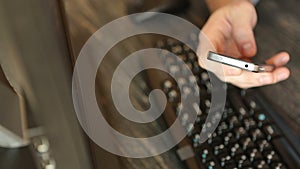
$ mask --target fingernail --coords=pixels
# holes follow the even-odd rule
[[[272,81],[271,77],[267,76],[264,76],[259,79],[259,80],[261,84],[267,84],[272,83]]]
[[[285,80],[287,77],[288,79],[288,74],[286,73],[281,73],[276,76],[276,77],[278,81]]]
[[[251,43],[247,43],[242,46],[244,50],[247,50],[251,48]]]
[[[249,55],[250,54],[251,46],[252,46],[251,43],[247,43],[242,46],[244,54]]]
[[[289,58],[288,56],[283,56],[285,57],[281,58],[280,62],[281,60],[281,63],[285,63],[288,62]]]

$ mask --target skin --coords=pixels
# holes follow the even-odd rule
[[[213,72],[217,72],[217,69],[223,68],[223,74],[216,73],[218,77],[222,80],[242,88],[248,88],[267,85],[274,84],[287,79],[290,75],[289,69],[284,65],[288,63],[290,58],[289,54],[285,52],[278,53],[268,59],[266,63],[275,65],[276,69],[272,72],[260,73],[255,73],[242,70],[241,69],[217,63],[213,63],[213,66],[207,66],[209,61],[205,60],[208,50],[210,50],[233,57],[243,59],[247,61],[251,61],[251,58],[257,53],[257,49],[255,39],[253,32],[253,28],[255,27],[257,20],[257,15],[254,6],[247,0],[227,0],[222,1],[218,0],[208,0],[208,5],[212,12],[213,12],[209,19],[202,29],[202,32],[209,41],[211,45],[206,46],[200,43],[197,53],[203,59],[199,59],[200,66]],[[199,37],[201,42],[202,37]]]

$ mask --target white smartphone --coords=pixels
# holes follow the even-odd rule
[[[238,59],[223,55],[213,52],[209,51],[208,56],[207,58],[212,61],[218,62],[224,64],[235,67],[240,68],[244,70],[245,70],[258,73],[259,72],[270,72],[274,70],[275,68],[275,66],[273,65],[269,65],[265,64],[259,65],[249,62],[248,62]]]

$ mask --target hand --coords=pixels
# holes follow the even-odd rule
[[[256,44],[253,32],[253,28],[255,27],[257,21],[257,17],[255,9],[251,3],[245,0],[241,0],[237,1],[234,1],[220,8],[213,13],[203,28],[199,38],[200,45],[198,47],[197,53],[199,57],[199,62],[200,66],[213,72],[222,80],[233,84],[241,88],[247,88],[271,84],[287,79],[291,73],[284,65],[290,60],[289,54],[285,52],[279,53],[267,60],[266,63],[275,65],[276,69],[272,72],[264,73],[255,73],[246,71],[236,68],[218,63],[214,63],[206,59],[208,51],[214,51],[219,53],[237,58],[241,58],[248,61],[255,55],[257,51]]]

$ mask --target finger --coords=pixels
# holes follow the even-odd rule
[[[227,56],[230,56],[234,58],[241,58],[242,56],[239,50],[237,45],[236,44],[233,38],[228,38],[223,44],[223,51],[218,51],[218,53],[221,53]]]
[[[246,25],[243,26],[236,24],[233,29],[233,36],[241,54],[244,56],[249,57],[251,57],[255,55],[257,51],[257,49],[252,28]]]
[[[265,62],[268,64],[272,64],[276,66],[277,67],[279,67],[285,65],[290,59],[290,57],[288,53],[286,52],[283,52],[279,53],[272,57]]]
[[[201,42],[203,44],[199,46],[208,46],[215,49],[215,51],[224,51],[224,45],[226,41],[226,39],[230,37],[231,35],[231,27],[229,23],[224,16],[225,15],[223,11],[219,11],[210,16],[209,18],[205,25],[204,25],[200,34],[199,35],[199,42]],[[203,43],[204,41],[204,45]]]
[[[281,67],[276,69],[272,72],[268,73],[256,73],[245,71],[242,72],[240,76],[230,76],[226,77],[226,81],[235,85],[241,88],[246,88],[262,86],[267,85],[274,84],[287,79],[290,75],[290,70],[285,67]]]
[[[290,73],[290,72],[286,67],[282,67],[274,70],[273,72],[269,73],[265,73],[263,74],[257,73],[256,78],[258,81],[257,86],[267,85],[270,84],[274,84],[287,79],[289,77]]]
[[[279,67],[281,68],[274,69],[276,70],[272,72],[273,78],[273,84],[284,80],[288,79],[288,78],[290,75],[290,70],[288,68],[284,67]]]
[[[229,12],[228,20],[230,23],[232,27],[233,33],[233,37],[238,47],[240,52],[243,56],[250,57],[254,56],[256,54],[257,50],[256,44],[253,32],[253,29],[256,24],[257,20],[257,17],[256,12],[252,4],[246,1],[242,1],[240,2],[235,4],[237,8],[237,10],[233,10]]]

